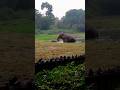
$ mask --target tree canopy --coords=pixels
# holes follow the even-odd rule
[[[46,30],[50,28],[50,27],[54,22],[54,16],[52,12],[52,5],[48,4],[50,3],[44,2],[46,3],[42,3],[41,8],[42,11],[44,8],[47,8],[46,15],[45,16],[41,14],[38,10],[35,10],[35,18],[36,28],[38,28],[42,30]]]
[[[85,14],[84,10],[80,9],[76,10],[78,9],[73,9],[68,11],[67,11],[65,16],[59,21],[58,26],[58,27],[63,28],[71,28],[79,30],[83,30],[84,32],[85,18]]]
[[[81,9],[72,9],[66,12],[65,16],[64,16],[60,19],[59,19],[56,17],[55,17],[53,13],[52,14],[53,9],[52,5],[47,2],[43,2],[41,6],[41,10],[44,10],[46,7],[47,11],[46,10],[45,15],[41,14],[38,10],[35,10],[35,16],[36,30],[40,30],[38,31],[44,30],[48,30],[52,28],[57,28],[65,30],[66,28],[67,30],[72,29],[78,31],[85,31],[85,11]]]

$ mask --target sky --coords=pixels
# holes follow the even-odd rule
[[[41,6],[42,2],[47,2],[53,6],[53,13],[55,16],[56,17],[60,18],[64,16],[65,16],[65,14],[68,10],[73,9],[81,9],[85,10],[85,0],[35,0],[35,9],[39,10],[42,14],[44,14],[46,10],[47,9],[41,10]]]

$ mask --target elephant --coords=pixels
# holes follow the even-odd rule
[[[69,35],[64,33],[60,33],[57,39],[57,41],[59,41],[63,40],[63,42],[76,42],[75,38]]]

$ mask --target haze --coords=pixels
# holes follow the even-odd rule
[[[46,10],[41,10],[41,6],[42,2],[46,2],[50,3],[53,7],[53,13],[55,16],[56,17],[60,18],[64,16],[67,11],[71,9],[81,9],[85,10],[85,0],[35,0],[35,8],[41,12],[43,14],[44,14]]]

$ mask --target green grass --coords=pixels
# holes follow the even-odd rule
[[[81,64],[77,65],[73,62],[70,63],[66,65],[68,66],[59,66],[51,70],[45,70],[41,71],[35,75],[35,79],[37,87],[41,90],[84,90],[85,88],[84,89],[85,81],[84,75],[85,69],[84,64]]]
[[[9,20],[0,22],[0,32],[11,32],[24,33],[33,33],[34,31],[34,21],[33,21],[29,19],[15,19],[13,20]]]
[[[57,35],[53,34],[55,35],[43,34],[37,34],[39,35],[35,35],[35,39],[42,41],[46,41],[53,40],[57,38]]]
[[[36,40],[45,41],[56,40],[58,36],[58,34],[36,34],[35,37]],[[83,40],[85,37],[85,33],[72,33],[74,34],[67,33],[73,36],[82,38]]]

